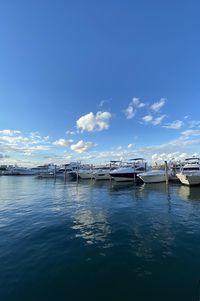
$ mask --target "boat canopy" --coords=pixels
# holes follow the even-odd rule
[[[145,161],[145,159],[143,158],[132,158],[134,159],[129,159],[129,161]]]
[[[121,162],[120,160],[111,160],[110,163],[114,163]]]

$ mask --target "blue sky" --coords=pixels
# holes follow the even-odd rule
[[[200,130],[199,82],[200,74],[200,34],[199,1],[111,1],[63,1],[59,0],[55,1],[14,1],[2,0],[0,6],[0,163],[34,164],[50,162],[59,163],[79,159],[89,162],[97,161],[101,162],[120,158],[127,159],[136,156],[143,156],[149,160],[162,160],[174,157],[181,158],[188,155],[199,154]]]

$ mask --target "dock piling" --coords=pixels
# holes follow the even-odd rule
[[[166,184],[168,184],[168,168],[167,161],[164,161],[165,165],[165,174]]]

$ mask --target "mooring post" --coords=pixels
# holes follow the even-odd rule
[[[56,163],[54,166],[54,178],[56,178]]]
[[[66,163],[65,165],[64,178],[66,181]]]
[[[167,161],[164,161],[165,165],[165,174],[166,184],[168,184],[168,168]]]

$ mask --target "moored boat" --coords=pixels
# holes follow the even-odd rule
[[[121,166],[121,161],[111,160],[110,163],[103,166],[98,166],[94,169],[93,174],[93,178],[96,180],[111,180],[111,177],[110,172],[115,170]]]
[[[92,175],[95,180],[110,180],[111,178],[110,173],[110,169],[99,169],[101,170],[97,170],[93,172],[93,175]]]
[[[92,169],[88,170],[86,170],[82,169],[82,170],[77,171],[77,176],[81,179],[92,179],[93,177],[93,173]]]
[[[76,172],[75,170],[75,175],[76,173],[77,178],[84,179],[92,179],[93,177],[93,166],[91,165],[84,164],[86,165],[82,165]]]
[[[200,171],[193,171],[195,172],[190,172],[186,174],[181,173],[177,174],[178,179],[180,180],[182,184],[191,186],[192,185],[200,185]]]
[[[166,176],[168,180],[168,178],[169,178],[165,171],[163,170],[149,170],[151,171],[146,171],[148,172],[138,174],[138,177],[145,183],[158,183],[165,182],[166,180]]]
[[[176,174],[177,178],[181,181],[182,184],[191,186],[192,185],[200,185],[200,160],[199,158],[191,157],[193,158],[188,158],[184,161],[186,162],[182,168],[181,172]]]
[[[40,179],[44,179],[42,178],[46,179],[49,178],[47,179],[51,178],[55,178],[55,173],[53,172],[43,172],[45,173],[41,173],[36,176],[36,178]]]
[[[10,166],[12,167],[8,167],[6,170],[2,171],[2,175],[7,176],[26,176],[33,175],[35,174],[33,170],[30,168],[22,167],[14,166]]]
[[[147,164],[145,159],[141,158],[134,158],[136,159],[131,159],[132,162],[131,163],[129,162],[123,165],[125,166],[110,172],[110,176],[113,177],[111,178],[118,182],[129,181],[136,182],[140,181],[141,183],[141,179],[137,176],[141,173],[145,172],[147,168]]]

